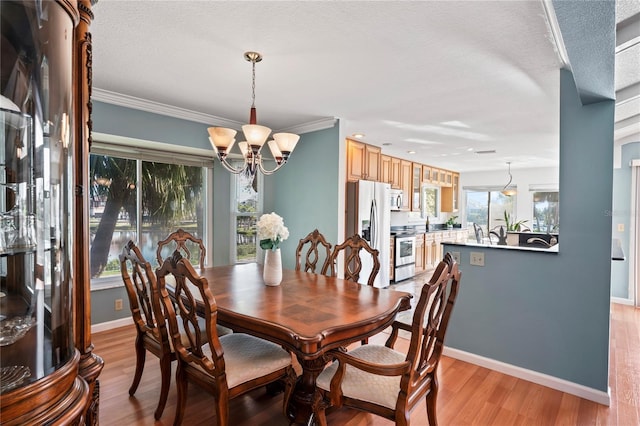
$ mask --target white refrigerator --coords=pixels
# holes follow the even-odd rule
[[[371,247],[379,250],[380,269],[374,282],[374,287],[387,287],[389,283],[390,259],[390,205],[391,189],[390,184],[370,181],[362,180],[356,182],[349,182],[347,186],[347,208],[346,229],[347,237],[357,233],[366,240]],[[359,282],[366,284],[373,266],[373,262],[369,253],[361,254],[362,269]]]

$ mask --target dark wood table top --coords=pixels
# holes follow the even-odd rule
[[[208,281],[218,306],[218,319],[221,324],[279,343],[295,352],[299,358],[308,359],[317,358],[327,350],[345,345],[376,333],[387,327],[393,320],[398,311],[409,309],[411,294],[393,290],[376,288],[349,281],[322,275],[283,269],[283,279],[279,286],[270,287],[263,283],[261,265],[249,264],[205,268],[201,273]]]

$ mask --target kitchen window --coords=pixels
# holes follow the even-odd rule
[[[128,240],[133,240],[140,248],[145,259],[150,262],[153,268],[157,267],[156,254],[157,242],[165,238],[169,233],[181,228],[204,240],[205,246],[213,246],[206,238],[207,183],[212,163],[186,154],[147,149],[127,148],[106,143],[95,142],[90,157],[89,186],[90,270],[93,289],[123,285],[118,257]]]
[[[532,191],[533,217],[532,230],[536,232],[553,233],[559,233],[559,191]]]
[[[489,231],[505,225],[504,218],[505,212],[512,217],[515,217],[516,206],[515,197],[502,194],[500,189],[472,188],[464,188],[465,198],[465,202],[466,222],[470,227],[472,223],[478,224],[483,230],[485,235],[489,235]]]

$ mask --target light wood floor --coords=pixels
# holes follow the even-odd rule
[[[607,407],[567,394],[451,358],[443,357],[439,373],[441,388],[438,399],[438,419],[440,425],[601,425],[640,426],[640,309],[612,303],[611,341],[610,352],[611,359],[609,380],[611,391],[611,406]],[[104,359],[105,367],[99,378],[101,386],[100,401],[100,425],[169,425],[173,423],[176,395],[173,379],[168,401],[161,421],[154,422],[153,415],[159,396],[159,370],[157,358],[149,354],[141,383],[134,397],[129,397],[128,392],[135,365],[133,346],[135,331],[132,326],[93,334],[94,352]],[[231,424],[237,426],[274,425],[289,425],[282,413],[282,394],[268,396],[262,388],[231,402]],[[201,391],[194,385],[190,385],[187,409],[183,425],[215,424],[212,396]],[[378,417],[348,409],[329,411],[328,420],[330,425],[349,426],[388,425],[393,423]],[[426,424],[426,410],[421,404],[412,414],[412,425],[419,426]],[[369,340],[374,344],[383,341],[385,336],[377,336]],[[406,350],[406,341],[399,339],[398,349]]]

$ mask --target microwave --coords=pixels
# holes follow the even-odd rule
[[[402,209],[403,201],[403,191],[401,190],[392,189],[390,192],[390,210],[393,211],[398,211]]]

